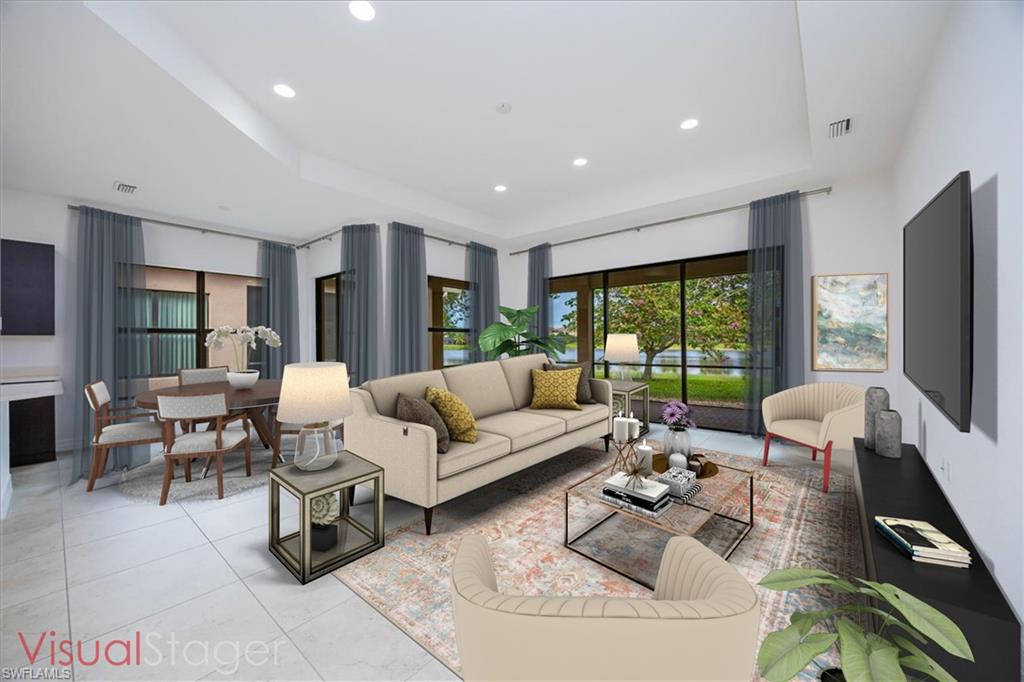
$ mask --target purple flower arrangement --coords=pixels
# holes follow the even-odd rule
[[[667,402],[662,410],[661,417],[662,423],[669,427],[682,429],[695,428],[696,424],[691,415],[691,408],[680,400],[674,399]]]

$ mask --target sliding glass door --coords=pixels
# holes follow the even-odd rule
[[[562,358],[568,361],[593,360],[595,376],[646,382],[650,385],[652,420],[659,421],[661,407],[670,399],[681,399],[692,405],[701,426],[742,431],[746,407],[743,402],[745,383],[749,370],[749,357],[746,347],[746,306],[747,296],[746,253],[739,253],[550,279],[553,331],[566,334],[570,339]],[[605,363],[604,340],[609,333],[636,333],[641,354],[635,362]]]

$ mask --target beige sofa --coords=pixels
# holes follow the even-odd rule
[[[451,569],[457,643],[465,680],[750,680],[753,672],[760,615],[758,597],[748,582],[724,560],[691,537],[671,538],[662,556],[653,599],[638,598],[513,596],[498,593],[494,569],[484,537],[472,534],[463,539]]]
[[[762,414],[766,430],[764,443],[763,464],[768,465],[770,443],[773,438],[781,438],[811,448],[813,461],[820,450],[824,456],[823,491],[828,492],[833,447],[837,444],[839,448],[852,448],[852,438],[863,436],[864,420],[865,388],[859,385],[843,383],[815,383],[790,388],[762,399]]]
[[[429,535],[433,507],[554,456],[607,435],[611,430],[611,385],[608,381],[589,379],[596,404],[582,406],[582,410],[532,409],[532,369],[541,369],[547,360],[543,353],[502,360],[477,363],[368,381],[352,391],[354,414],[345,420],[345,448],[381,466],[385,472],[385,493],[423,507],[426,531]],[[447,453],[437,453],[436,432],[430,427],[395,419],[398,395],[402,393],[421,398],[429,386],[451,390],[466,402],[477,421],[478,439],[474,444],[453,441]]]

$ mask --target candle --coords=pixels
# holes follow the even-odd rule
[[[643,475],[649,475],[653,473],[653,448],[646,444],[646,438],[641,445],[636,446],[637,461],[638,467]]]
[[[613,440],[618,443],[623,443],[629,440],[629,425],[628,420],[620,415],[620,416],[613,418]]]
[[[633,412],[630,412],[630,416],[628,420],[629,439],[634,440],[639,437],[640,433],[640,421],[633,416]]]

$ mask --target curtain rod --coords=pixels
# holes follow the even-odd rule
[[[338,229],[309,241],[296,245],[296,249],[307,248],[316,243],[326,240],[330,240],[335,236],[341,233],[343,229]],[[435,236],[425,232],[423,237],[444,243],[450,246],[459,246],[467,249],[469,244],[451,239]]]
[[[213,234],[251,240],[260,242],[267,241],[288,246],[297,246],[292,243],[263,238],[245,234],[197,226],[157,219],[138,216],[134,216],[145,222],[201,232]],[[68,204],[66,208],[76,211],[80,210],[81,206]]]
[[[551,247],[561,246],[611,236],[628,232],[638,232],[644,229],[697,218],[710,216],[749,208],[749,203],[745,203],[688,215],[605,232],[551,243]],[[832,186],[827,186],[799,193],[799,197],[805,197],[820,194],[831,194]],[[513,256],[527,253],[529,248],[510,252],[509,255]]]

